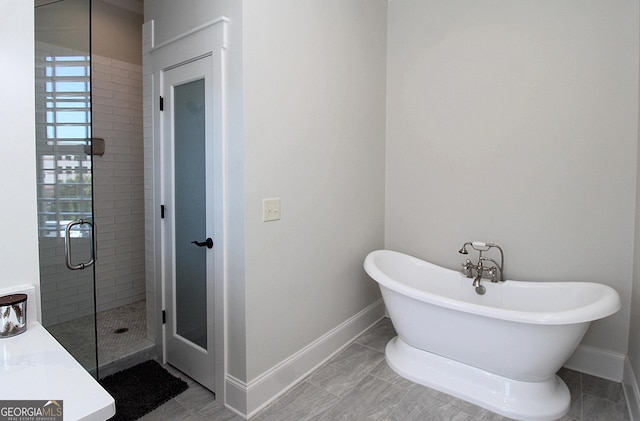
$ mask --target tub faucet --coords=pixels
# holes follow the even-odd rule
[[[461,254],[468,254],[467,246],[479,252],[478,263],[474,265],[469,258],[462,264],[462,268],[460,272],[465,276],[472,279],[475,270],[476,276],[472,284],[480,295],[484,293],[484,287],[481,288],[480,282],[483,277],[495,282],[504,282],[504,254],[501,247],[495,244],[476,241],[471,242],[465,242],[458,252]],[[500,263],[491,258],[483,256],[483,252],[486,252],[495,247],[500,252]],[[490,262],[495,265],[490,267],[485,267],[485,262]],[[480,287],[483,292],[479,292]]]

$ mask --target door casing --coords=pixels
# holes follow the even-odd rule
[[[221,17],[159,44],[155,44],[154,21],[146,22],[143,27],[144,37],[143,56],[146,61],[143,79],[145,83],[145,108],[151,116],[146,126],[150,133],[145,135],[146,149],[145,153],[150,159],[152,167],[145,172],[145,188],[150,194],[150,210],[146,211],[150,220],[147,230],[147,278],[153,289],[154,310],[153,319],[155,325],[157,354],[160,360],[165,362],[164,331],[162,311],[165,307],[164,289],[166,274],[163,265],[163,243],[162,194],[164,187],[162,168],[163,157],[162,153],[164,138],[160,106],[160,93],[162,89],[162,71],[211,55],[212,69],[213,108],[208,113],[212,120],[213,129],[211,146],[214,158],[213,191],[214,210],[212,223],[217,227],[213,240],[216,245],[214,278],[215,348],[215,384],[216,400],[225,402],[226,397],[225,382],[227,374],[225,349],[226,335],[226,311],[225,302],[226,278],[226,233],[227,229],[226,200],[226,132],[224,114],[226,107],[225,90],[225,51],[227,47],[227,18]]]

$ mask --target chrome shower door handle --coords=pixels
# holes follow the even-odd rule
[[[92,221],[80,219],[76,219],[68,224],[65,230],[65,262],[67,267],[72,270],[82,270],[94,264],[96,259],[96,239],[94,231],[94,225]],[[89,261],[83,263],[73,264],[72,259],[71,237],[70,232],[73,227],[77,225],[85,225],[83,224],[89,225],[92,239],[91,244],[91,257]]]

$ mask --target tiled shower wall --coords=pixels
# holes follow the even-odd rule
[[[99,256],[96,269],[97,301],[97,310],[102,311],[145,299],[144,213],[142,86],[142,66],[93,55],[92,60],[92,94],[93,136],[105,139],[105,155],[93,157],[94,188],[94,204]]]
[[[93,55],[92,61],[93,136],[105,139],[105,154],[93,158],[94,202],[94,219],[96,227],[97,248],[96,281],[97,311],[103,311],[145,299],[144,222],[142,93],[142,66]],[[84,316],[93,312],[92,293],[85,271],[70,272],[64,267],[63,240],[59,238],[40,238],[41,282],[43,321],[46,325],[53,325]],[[44,69],[44,55],[54,53],[60,55],[79,55],[70,50],[45,44],[38,43],[36,50],[36,68]],[[36,79],[36,97],[39,104],[44,100],[44,81]],[[45,115],[42,111],[36,121],[43,121]],[[37,71],[36,77],[43,75],[44,71]],[[37,130],[44,130],[42,125],[37,125]]]

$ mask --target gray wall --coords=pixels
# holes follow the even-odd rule
[[[145,20],[156,20],[156,44],[223,14],[230,19],[228,59],[228,127],[230,176],[230,236],[228,246],[228,372],[240,381],[251,381],[379,299],[378,287],[364,275],[361,264],[367,252],[383,246],[384,200],[384,99],[386,43],[385,1],[305,1],[293,3],[252,1],[236,2],[189,2],[185,5],[166,1],[145,1]],[[282,220],[262,223],[262,198],[281,197]]]
[[[88,53],[90,48],[88,33],[89,29],[90,3],[85,0],[66,0],[62,2],[54,2],[38,8],[38,20],[36,28],[36,39],[47,44],[59,46],[82,52]]]
[[[627,396],[632,395],[630,392],[637,393],[632,387],[637,387],[637,381],[640,377],[640,246],[640,210],[640,170],[637,170],[636,189],[636,208],[634,253],[633,278],[631,301],[631,307],[628,356],[632,369],[634,378],[625,378],[624,384],[630,386],[631,390],[627,389]],[[640,407],[632,408],[632,412],[636,418],[639,415]],[[640,147],[638,147],[638,161],[640,164]],[[635,403],[640,406],[640,401]],[[638,120],[640,123],[640,115]],[[640,49],[640,46],[635,47]]]
[[[309,344],[380,298],[378,287],[363,271],[362,264],[367,252],[383,247],[386,23],[386,0],[344,0],[268,1],[245,1],[243,18],[245,153],[245,186],[247,345],[247,378],[252,379]],[[281,197],[281,221],[262,223],[262,198]]]
[[[105,57],[132,64],[142,65],[142,43],[141,39],[143,16],[99,0],[92,0],[92,53]]]
[[[386,247],[410,253],[447,267],[457,268],[462,257],[456,252],[466,240],[492,241],[504,247],[507,278],[519,280],[548,281],[575,280],[601,282],[616,288],[624,305],[618,314],[594,323],[582,343],[623,354],[627,352],[633,263],[638,130],[638,4],[637,0],[544,2],[448,1],[395,0],[389,3]]]

